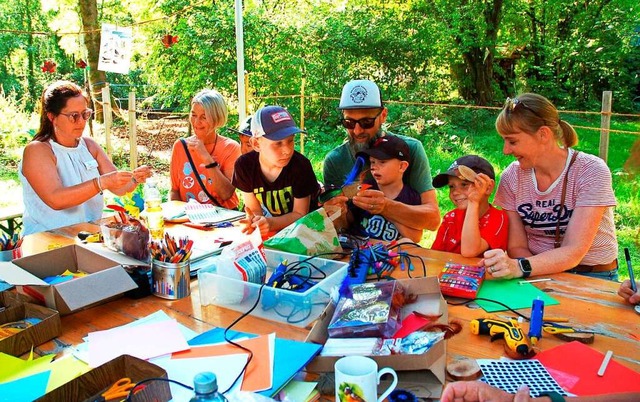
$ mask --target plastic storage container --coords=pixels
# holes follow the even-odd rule
[[[260,297],[260,302],[250,314],[259,317],[275,321],[280,321],[296,326],[305,327],[320,315],[329,301],[332,290],[340,285],[347,273],[348,263],[320,258],[314,258],[297,273],[301,276],[310,276],[318,283],[303,292],[297,292],[285,289],[265,286]],[[198,272],[198,281],[201,305],[215,305],[246,313],[254,304],[259,294],[261,284],[245,282],[237,278],[221,275],[220,272],[229,270],[229,266],[222,266],[223,258],[217,257],[212,259],[209,266],[201,268]],[[269,278],[276,267],[285,260],[290,264],[294,262],[305,260],[310,257],[272,250],[265,249],[267,260],[268,271],[266,277]],[[322,271],[327,276],[319,280]]]

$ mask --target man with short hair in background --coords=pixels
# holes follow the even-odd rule
[[[370,148],[375,141],[386,134],[381,125],[386,121],[388,109],[384,106],[378,85],[369,80],[352,80],[343,87],[339,108],[342,112],[342,125],[347,129],[348,140],[331,151],[324,160],[323,173],[325,189],[342,185],[356,161],[356,153]],[[406,142],[410,150],[410,168],[404,180],[420,194],[421,205],[409,205],[389,199],[379,190],[363,190],[353,197],[353,204],[373,215],[381,215],[389,221],[417,229],[437,230],[440,222],[440,214],[435,190],[433,186],[429,163],[422,143],[415,138],[397,135]],[[324,204],[339,205],[344,213],[346,210],[347,197],[337,196]]]

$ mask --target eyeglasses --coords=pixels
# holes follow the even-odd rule
[[[372,117],[367,117],[356,120],[355,119],[345,118],[341,119],[341,122],[344,127],[348,129],[355,129],[357,123],[363,129],[368,129],[372,128],[375,124],[376,119],[381,115],[383,109],[381,109],[376,116]]]
[[[527,110],[532,113],[539,118],[543,119],[536,111],[529,107],[523,102],[517,98],[507,98],[503,107],[507,114],[515,112],[520,108]]]
[[[69,120],[73,123],[77,123],[81,116],[84,121],[88,120],[93,114],[95,112],[91,109],[87,109],[82,112],[63,113],[59,113],[59,115],[63,115],[68,117]]]

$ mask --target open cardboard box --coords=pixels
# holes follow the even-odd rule
[[[36,318],[41,320],[38,323],[22,330],[6,338],[0,339],[0,352],[16,356],[19,356],[29,351],[35,346],[42,344],[58,336],[61,332],[61,320],[58,312],[45,307],[27,303],[14,304],[5,310],[0,315],[0,325],[12,322],[23,320],[26,318]]]
[[[7,290],[0,292],[0,322],[4,323],[8,322],[17,321],[11,318],[21,314],[20,312],[16,313],[24,303],[30,302],[30,298],[24,295],[20,294],[16,292]]]
[[[379,368],[386,367],[391,367],[397,372],[399,380],[398,388],[411,389],[418,397],[429,398],[437,398],[441,395],[445,379],[446,353],[446,340],[437,343],[424,354],[412,355],[371,356],[377,363]],[[428,315],[442,315],[439,320],[440,323],[448,323],[447,306],[441,294],[438,278],[434,277],[403,279],[398,280],[404,288],[406,293],[418,296],[416,301],[403,307],[403,318],[411,312],[416,311]],[[327,328],[332,318],[335,307],[335,303],[330,303],[319,317],[307,337],[306,341],[320,344],[324,344],[328,338]],[[306,366],[306,370],[310,372],[333,372],[335,363],[340,357],[319,355]],[[385,385],[383,379],[380,386]]]
[[[122,355],[93,369],[69,382],[53,390],[36,400],[38,402],[79,401],[92,401],[103,392],[119,380],[126,377],[134,383],[151,378],[167,378],[166,371],[153,363],[128,355]],[[134,402],[165,402],[171,400],[170,386],[168,381],[155,380],[145,383],[145,388],[134,394],[130,400]]]
[[[129,290],[138,288],[120,263],[96,253],[80,245],[70,245],[64,247],[18,259],[12,262],[0,263],[0,279],[16,286],[18,291],[34,298],[49,307],[59,311],[62,316],[100,303],[120,295]],[[61,274],[66,270],[76,272],[80,271],[88,273],[89,275],[54,285],[50,285],[41,279]]]

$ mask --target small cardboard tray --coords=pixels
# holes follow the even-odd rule
[[[379,368],[390,367],[397,372],[399,380],[398,388],[409,388],[415,386],[425,390],[424,394],[431,398],[440,397],[445,380],[446,352],[446,341],[440,341],[434,345],[425,353],[418,355],[369,356],[377,362]],[[438,322],[447,323],[447,305],[441,294],[438,279],[434,277],[424,277],[426,278],[403,279],[398,280],[404,288],[406,293],[416,295],[418,299],[413,303],[403,307],[403,317],[415,310],[427,315],[442,315]],[[328,338],[328,327],[336,307],[334,303],[329,303],[314,325],[306,338],[306,342],[324,344]],[[306,367],[307,372],[333,372],[335,363],[341,357],[337,356],[323,356],[317,355]]]
[[[53,390],[36,400],[38,402],[81,401],[89,402],[93,400],[116,382],[125,377],[136,383],[148,378],[167,378],[167,372],[158,366],[147,361],[128,355],[122,355],[100,366]],[[144,383],[145,387],[130,398],[131,402],[166,402],[172,398],[168,381],[157,380]]]
[[[7,282],[17,286],[18,291],[35,298],[38,302],[58,311],[63,315],[93,306],[119,296],[128,291],[138,287],[119,262],[110,259],[79,245],[70,245],[64,247],[14,260],[12,263],[0,263],[0,278]],[[61,274],[66,270],[73,272],[83,271],[89,275],[61,283],[51,285],[42,280],[47,277]]]
[[[0,325],[3,324],[23,320],[26,318],[39,318],[41,321],[34,325],[20,331],[11,336],[0,340],[0,352],[15,356],[19,356],[30,351],[33,347],[46,342],[58,336],[61,332],[61,320],[58,312],[45,307],[28,303],[15,305],[4,311],[0,319]]]

